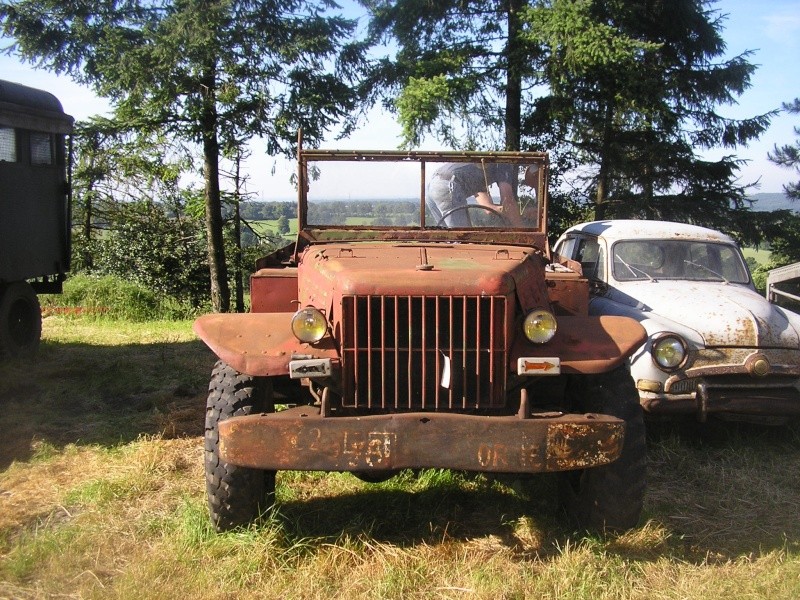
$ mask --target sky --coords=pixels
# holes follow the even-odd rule
[[[722,34],[727,44],[726,57],[732,57],[748,50],[753,52],[747,60],[758,67],[751,79],[751,87],[740,96],[736,105],[719,107],[718,112],[725,117],[746,118],[769,112],[800,96],[800,0],[720,0],[713,6],[727,16]],[[800,178],[796,171],[779,167],[769,162],[767,156],[775,145],[795,144],[797,137],[793,128],[800,127],[800,116],[783,113],[773,119],[769,128],[761,138],[745,147],[708,152],[706,156],[712,159],[730,153],[747,162],[739,172],[741,183],[761,182],[753,192],[782,192],[782,186]],[[56,75],[21,62],[14,57],[0,56],[0,78],[47,90],[58,97],[67,113],[79,120],[108,111],[108,104],[89,90],[74,83],[68,77]],[[295,167],[284,162],[276,162],[265,154],[263,144],[255,140],[252,145],[253,152],[246,169],[250,176],[247,188],[254,198],[269,199],[289,199],[293,193],[288,183],[288,177]],[[376,109],[364,125],[348,139],[324,144],[325,148],[385,150],[397,148],[400,142],[400,129],[391,116]],[[441,149],[439,145],[430,139],[420,149]]]

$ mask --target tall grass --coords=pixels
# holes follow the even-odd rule
[[[82,274],[76,274],[67,279],[64,285],[63,293],[58,295],[45,295],[40,298],[44,314],[79,314],[94,318],[106,318],[140,322],[163,320],[188,319],[208,310],[208,307],[193,307],[188,304],[158,293],[138,283],[110,275],[99,277]]]

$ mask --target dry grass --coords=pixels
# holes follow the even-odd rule
[[[371,487],[346,474],[279,473],[279,510],[250,529],[218,536],[210,530],[205,506],[200,439],[206,382],[214,358],[192,337],[188,323],[133,326],[50,317],[45,324],[45,343],[35,364],[0,364],[0,426],[5,434],[0,459],[0,598],[336,598],[471,598],[615,599],[800,598],[800,477],[800,426],[765,428],[718,424],[702,428],[675,424],[655,425],[649,430],[650,487],[643,527],[618,537],[584,536],[565,527],[553,504],[553,480],[542,476],[514,485],[442,471],[405,474],[384,484]]]

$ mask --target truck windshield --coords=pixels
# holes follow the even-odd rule
[[[381,156],[368,159],[309,160],[303,164],[307,226],[318,228],[374,229],[378,228],[443,229],[538,229],[542,216],[540,198],[545,182],[543,161],[524,160],[521,155],[465,160],[463,154],[446,161],[442,153],[421,161],[417,154],[405,155],[398,153],[390,159]]]
[[[651,240],[619,241],[614,245],[612,253],[614,278],[619,281],[638,280],[681,279],[695,281],[709,281],[743,283],[749,283],[749,273],[738,248],[734,245],[699,241]]]

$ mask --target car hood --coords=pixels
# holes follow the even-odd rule
[[[661,280],[654,282],[637,282],[609,289],[608,299],[626,305],[631,310],[643,313],[639,318],[654,319],[661,317],[681,326],[694,330],[703,340],[706,346],[761,347],[786,347],[797,348],[800,341],[800,319],[791,316],[748,287],[725,283]]]

